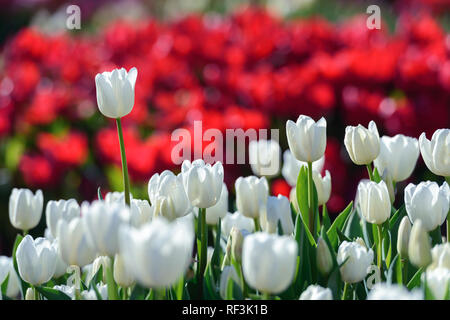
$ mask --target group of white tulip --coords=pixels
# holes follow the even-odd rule
[[[233,287],[238,288],[244,298],[259,297],[268,298],[286,292],[293,299],[338,299],[337,293],[325,287],[335,269],[344,284],[342,299],[351,297],[352,285],[362,282],[367,276],[375,255],[367,240],[360,237],[346,238],[342,229],[341,215],[350,215],[351,206],[338,217],[331,227],[326,225],[326,204],[331,194],[331,177],[328,171],[322,176],[326,143],[326,119],[316,121],[302,114],[296,122],[288,120],[285,128],[290,149],[283,152],[284,163],[281,173],[293,188],[289,199],[281,195],[270,196],[268,178],[278,175],[281,149],[277,142],[264,140],[251,142],[252,170],[256,176],[240,177],[235,181],[236,212],[229,213],[229,194],[225,183],[222,163],[208,164],[202,160],[184,161],[178,176],[170,171],[154,174],[148,182],[148,200],[134,199],[130,193],[125,153],[120,118],[131,112],[134,102],[134,87],[138,71],[134,68],[127,72],[123,69],[96,75],[98,107],[105,116],[116,119],[121,150],[124,185],[124,193],[113,192],[91,203],[85,202],[80,205],[73,199],[47,202],[45,213],[47,227],[45,237],[33,239],[27,232],[38,225],[43,211],[43,195],[39,189],[35,194],[26,189],[14,189],[10,195],[9,214],[11,224],[26,236],[17,236],[14,258],[0,257],[0,284],[9,274],[6,295],[15,298],[20,292],[24,299],[37,299],[61,292],[71,299],[127,299],[141,288],[147,288],[144,298],[185,298],[194,292],[197,298],[218,297],[226,299],[235,297]],[[388,231],[395,196],[395,183],[406,179],[412,174],[420,152],[429,170],[438,175],[450,177],[450,129],[438,129],[429,142],[423,133],[419,140],[401,135],[380,138],[375,123],[370,121],[369,129],[360,126],[346,128],[344,144],[353,163],[368,166],[370,180],[362,180],[357,188],[356,207],[362,225],[368,223],[376,226],[373,233],[378,269],[382,269],[386,264],[384,236]],[[448,184],[427,181],[406,186],[404,196],[406,214],[398,228],[397,251],[405,269],[407,261],[422,270],[428,288],[436,299],[447,298],[450,284],[450,246],[448,242],[431,247],[429,232],[437,234],[442,243],[439,227],[444,223],[449,210],[450,193]],[[368,294],[367,299],[424,299],[423,292],[417,289],[410,291],[403,286],[386,281],[375,286]],[[301,268],[307,266],[314,275],[309,274],[305,281]],[[215,237],[214,247],[207,247],[210,233]],[[271,162],[277,162],[274,170],[264,171]],[[323,208],[322,220],[318,214],[318,206]],[[301,184],[302,171],[308,179]],[[196,291],[189,287],[194,282]],[[373,161],[377,170],[372,170]]]

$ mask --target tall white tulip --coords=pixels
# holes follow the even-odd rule
[[[20,277],[25,281],[33,285],[40,285],[50,280],[53,276],[56,268],[57,256],[57,251],[50,241],[44,238],[38,238],[34,240],[30,235],[26,235],[17,248],[16,256]]]
[[[149,202],[147,200],[135,199],[131,199],[130,216],[130,222],[132,226],[138,227],[150,221],[152,218],[154,214],[155,206],[150,206]]]
[[[367,300],[424,300],[423,292],[419,289],[417,289],[410,291],[405,287],[401,285],[395,284],[381,283],[377,283],[372,289],[367,296]]]
[[[120,253],[124,259],[125,265],[138,282],[147,287],[156,288],[168,287],[174,284],[186,271],[192,259],[192,252],[194,240],[194,231],[191,224],[187,223],[169,223],[165,218],[157,218],[139,229],[123,226],[120,232]]]
[[[408,247],[408,255],[410,262],[414,265],[419,268],[423,267],[427,267],[432,261],[431,249],[430,238],[428,234],[424,228],[422,222],[419,218],[413,225],[411,231],[410,239]]]
[[[129,208],[124,204],[112,203],[114,204],[108,204],[102,201],[94,201],[89,206],[86,202],[82,204],[82,214],[88,242],[95,250],[97,254],[112,257],[117,253],[119,248],[118,241],[118,232],[121,225],[129,223],[130,215]]]
[[[432,249],[431,251],[432,257],[432,263],[429,267],[428,269],[437,268],[441,268],[439,267],[450,269],[450,242],[446,242],[444,243],[435,245]]]
[[[344,144],[351,159],[355,164],[360,165],[367,165],[377,158],[380,152],[380,140],[378,131],[375,122],[370,121],[369,125],[367,129],[361,125],[356,126],[347,126],[345,132]]]
[[[250,286],[264,293],[275,294],[282,292],[290,285],[293,280],[295,272],[298,249],[296,241],[288,236],[281,236],[259,232],[246,236],[244,242],[242,256],[242,262],[243,274],[246,281]]]
[[[386,221],[390,217],[391,207],[390,199],[388,189],[385,182],[381,181],[378,183],[368,180],[363,180],[358,184],[357,197],[357,203],[360,211],[365,220],[371,223],[380,225]]]
[[[322,117],[319,121],[315,122],[310,116],[300,115],[298,118],[296,123],[290,120],[287,121],[286,126],[286,131],[289,148],[297,160],[308,162],[313,162],[319,160],[324,154],[326,146],[326,129],[327,125],[326,120]]]
[[[423,132],[419,138],[420,151],[425,163],[430,171],[437,175],[448,177],[450,176],[450,129],[437,129],[434,133],[430,141]]]
[[[19,293],[20,289],[19,288],[20,284],[19,279],[13,265],[13,258],[5,256],[0,256],[0,283],[1,285],[9,274],[8,285],[6,291],[6,295],[11,298],[15,298]]]
[[[67,200],[59,200],[57,201],[51,200],[47,203],[46,210],[46,222],[52,236],[56,238],[57,232],[57,224],[60,219],[64,219],[65,221],[69,221],[76,217],[79,217],[81,213],[80,207],[75,199],[71,199]]]
[[[404,198],[406,210],[409,217],[413,224],[418,219],[422,220],[423,226],[426,231],[431,231],[443,224],[449,210],[450,192],[449,186],[445,181],[441,187],[435,182],[427,181],[426,182],[422,182],[417,185],[411,183],[404,189]]]
[[[321,173],[313,170],[312,176],[317,191],[318,201],[318,205],[322,205],[326,203],[329,199],[331,194],[331,178],[330,174],[328,170],[326,170],[325,174],[326,175],[322,177]]]
[[[431,270],[427,270],[426,272],[422,274],[422,282],[426,276],[426,282],[427,286],[433,295],[434,298],[438,300],[443,300],[449,296],[450,286],[450,269],[439,267],[441,268],[436,268]]]
[[[393,137],[383,136],[380,141],[380,153],[374,161],[375,166],[378,170],[379,174],[382,176],[385,170],[389,173],[388,174],[394,181],[399,182],[407,179],[412,174],[419,156],[419,147],[418,140],[415,138],[405,136],[401,134],[398,134]]]
[[[266,209],[264,213],[260,217],[261,226],[263,230],[269,233],[273,233],[277,232],[278,226],[278,222],[280,222],[283,232],[283,234],[289,235],[293,233],[294,229],[294,225],[292,219],[290,204],[289,199],[282,195],[278,195],[277,197],[273,196],[269,196],[267,200]]]
[[[191,212],[192,208],[184,188],[182,177],[181,175],[177,176],[167,169],[160,174],[157,173],[152,176],[148,184],[148,192],[152,207],[155,206],[155,215],[160,215],[170,220],[185,216]]]
[[[259,178],[254,176],[244,177],[240,177],[235,181],[236,197],[236,202],[237,210],[245,216],[253,219],[258,218],[261,212],[264,212],[267,200],[269,193],[269,187],[267,181],[265,177]]]
[[[58,278],[62,276],[66,273],[69,266],[64,260],[62,257],[61,251],[58,239],[54,239],[51,241],[57,253],[56,266],[55,271],[53,276],[54,278]]]
[[[368,269],[372,263],[374,256],[373,250],[367,248],[363,245],[356,241],[352,242],[343,241],[339,247],[337,257],[337,261],[339,265],[344,264],[340,267],[340,271],[341,275],[343,281],[347,283],[356,283],[362,281],[366,276],[368,272]]]
[[[281,149],[277,141],[271,140],[252,140],[249,144],[249,159],[252,170],[255,175],[261,176],[272,177],[278,175],[281,166],[280,161],[281,153]]]
[[[302,166],[307,166],[307,162],[299,161],[293,156],[291,151],[288,148],[283,154],[283,165],[281,173],[290,186],[294,187],[296,186],[299,173]],[[322,172],[325,160],[325,155],[320,158],[312,163],[312,170],[318,172]]]
[[[127,288],[133,285],[135,280],[131,271],[126,265],[122,255],[116,254],[114,261],[113,270],[114,268],[113,275],[115,282],[124,288]]]
[[[97,98],[97,102],[100,112],[107,117],[118,119],[125,116],[130,113],[134,105],[134,92],[137,75],[137,69],[133,67],[128,72],[123,68],[119,69],[115,69],[111,72],[104,72],[96,75],[95,79]]]
[[[214,225],[218,223],[219,219],[223,219],[226,215],[228,211],[228,191],[227,187],[225,183],[223,183],[222,187],[222,191],[220,195],[220,197],[218,201],[215,205],[211,207],[206,210],[206,223],[210,225]]]
[[[37,226],[41,218],[43,206],[43,195],[41,190],[37,190],[34,195],[29,189],[20,189],[14,188],[10,196],[9,201],[9,218],[12,225],[17,229],[27,231]]]
[[[62,259],[69,265],[76,265],[82,267],[91,263],[95,259],[96,253],[95,249],[88,240],[87,233],[83,218],[79,217],[76,217],[69,222],[63,219],[58,222],[57,235],[59,248]]]
[[[189,160],[184,160],[182,164],[181,173],[186,193],[192,205],[201,208],[209,208],[215,205],[219,201],[224,179],[224,170],[221,162],[216,162],[212,167],[210,164],[206,164],[202,159],[197,159],[191,163]]]
[[[311,285],[306,288],[306,289],[300,296],[299,300],[333,300],[332,292],[330,288],[324,288],[318,285]]]
[[[243,215],[239,212],[237,210],[234,214],[228,213],[227,214],[224,218],[221,225],[221,231],[224,236],[224,237],[228,237],[230,234],[232,228],[234,227],[240,230],[246,230],[250,232],[253,232],[255,227],[254,222],[254,220]]]
[[[408,250],[410,237],[411,229],[411,224],[409,218],[406,216],[404,216],[401,221],[399,227],[398,232],[397,247],[397,251],[402,258],[407,258],[408,256]]]

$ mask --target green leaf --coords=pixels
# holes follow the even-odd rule
[[[94,291],[98,300],[103,300],[103,298],[98,290],[97,285],[99,276],[103,278],[103,267],[101,264],[98,270],[90,282],[90,287],[93,288]]]
[[[103,198],[101,193],[101,189],[102,188],[98,187],[97,192],[98,196],[98,200],[103,200]]]
[[[432,246],[443,243],[442,242],[442,237],[440,227],[439,225],[438,227],[430,232],[430,234],[432,241]]]
[[[397,284],[403,285],[403,272],[402,259],[400,258],[398,258],[395,262],[393,261],[391,266],[395,264],[395,269],[396,279]]]
[[[422,274],[424,269],[422,268],[420,268],[414,275],[408,283],[407,286],[408,289],[410,290],[418,286],[420,286],[420,280],[421,274]]]
[[[301,215],[302,215],[302,219],[308,227],[309,220],[309,216],[308,193],[308,175],[306,166],[302,166],[299,172],[296,187],[296,196],[299,210]]]
[[[213,275],[211,267],[211,264],[208,264],[205,271],[204,279],[203,284],[204,290],[203,290],[206,297],[202,297],[209,300],[211,299],[216,300],[221,299],[219,292],[218,294],[218,289],[215,283],[214,275]]]
[[[39,286],[35,286],[36,290],[49,300],[72,300],[69,296],[64,293],[63,292],[56,289],[45,287]]]
[[[220,260],[222,248],[220,244],[221,238],[221,219],[219,218],[215,240],[214,247],[213,256],[212,254],[211,261],[212,271],[215,279],[217,279],[220,277],[221,265],[221,258]]]
[[[382,180],[380,175],[376,167],[374,167],[373,174],[373,178],[376,183],[378,183]]]
[[[397,263],[396,262],[400,259],[398,254],[396,254],[392,261],[392,262],[388,268],[386,280],[389,283],[393,283],[393,280],[394,270],[397,271],[396,268]],[[395,275],[397,276],[397,274],[395,271]]]
[[[7,296],[7,291],[9,280],[10,274],[9,271],[7,275],[1,284],[1,293],[3,297]]]
[[[18,247],[20,243],[23,239],[23,236],[19,234],[17,234],[13,248],[13,265],[17,275],[20,281],[22,292],[23,299],[25,297],[26,291],[29,287],[29,284],[22,280],[22,279],[19,272],[18,267],[16,256],[17,247]]]
[[[328,238],[329,238],[334,250],[336,250],[338,243],[338,236],[337,229],[342,229],[344,223],[347,217],[351,212],[353,207],[353,202],[350,202],[348,206],[338,215],[329,229],[328,228],[327,234]]]
[[[331,225],[331,221],[329,217],[327,207],[325,203],[322,207],[322,221],[323,225],[327,231],[329,229]]]

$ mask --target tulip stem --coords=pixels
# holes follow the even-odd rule
[[[110,264],[106,269],[106,279],[107,283],[108,299],[111,300],[118,300],[117,286],[115,282],[113,274],[114,266],[114,258],[111,258]]]
[[[377,256],[377,265],[381,273],[382,269],[382,264],[381,266],[382,258],[382,245],[383,241],[382,234],[382,226],[378,224],[377,223],[378,237]]]
[[[263,292],[262,295],[262,300],[271,300],[271,297],[269,293],[265,292]]]
[[[342,298],[341,300],[345,300],[347,299],[349,284],[346,282],[345,282],[343,291]]]
[[[370,163],[366,165],[369,176],[369,179],[372,181],[374,181],[373,173],[371,164]]]
[[[40,300],[40,298],[38,290],[33,286],[33,288],[34,296],[35,300]]]
[[[121,123],[121,118],[117,118],[116,121],[119,139],[120,148],[121,156],[122,167],[124,186],[125,202],[129,207],[130,205],[130,190],[129,192],[130,186],[128,172],[127,162],[125,149],[123,135]]]
[[[197,272],[198,282],[200,286],[200,292],[203,292],[203,277],[207,262],[207,249],[208,233],[206,221],[206,208],[199,208],[198,224],[198,228],[197,232],[200,233],[200,242],[201,244],[200,249],[198,252],[198,256],[199,262],[197,266]]]
[[[314,234],[314,212],[313,203],[314,199],[313,190],[312,166],[312,162],[308,162],[308,195],[309,199],[308,203],[309,207],[309,227],[311,234]]]
[[[255,232],[261,231],[260,230],[260,228],[259,217],[255,217],[257,218],[254,218],[254,222]]]
[[[405,257],[405,259],[402,259],[403,274],[402,275],[403,279],[401,280],[403,280],[403,284],[407,285],[408,281],[407,276],[408,278],[408,261]]]

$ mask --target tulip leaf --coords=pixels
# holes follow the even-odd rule
[[[298,296],[305,286],[305,284],[311,283],[312,278],[311,273],[311,263],[309,259],[309,250],[311,243],[307,238],[306,233],[308,229],[303,222],[300,214],[296,217],[295,232],[295,239],[298,245],[298,254],[296,274],[294,284],[295,290]]]
[[[204,277],[203,286],[204,290],[203,290],[205,297],[201,297],[210,300],[216,300],[220,299],[220,295],[218,292],[217,285],[216,287],[214,276],[212,272],[211,265],[212,264],[208,264],[206,268]]]
[[[353,202],[350,202],[348,206],[338,215],[329,229],[328,228],[327,234],[328,238],[329,238],[334,250],[337,248],[338,242],[338,236],[337,229],[342,229],[344,223],[347,217],[352,211],[353,206]]]
[[[1,294],[3,297],[7,296],[7,291],[10,275],[9,271],[7,275],[1,284]]]
[[[299,172],[296,187],[296,196],[299,209],[303,219],[302,219],[308,227],[309,220],[309,216],[308,193],[308,175],[306,166],[302,166]]]
[[[403,268],[402,264],[403,264],[402,260],[399,255],[396,256],[400,257],[395,261],[395,264],[393,260],[392,265],[396,264],[395,265],[395,269],[396,279],[397,284],[403,285]]]
[[[90,286],[94,291],[97,298],[97,300],[103,300],[103,298],[97,288],[96,283],[98,283],[98,278],[99,276],[103,277],[103,267],[101,264],[100,266],[96,273],[90,282]]]
[[[421,275],[423,272],[424,268],[420,268],[414,275],[408,283],[407,286],[408,289],[410,290],[420,285],[420,281]]]
[[[22,279],[19,272],[18,267],[16,256],[16,252],[18,247],[20,243],[23,239],[23,236],[19,234],[17,234],[13,248],[13,265],[17,275],[20,281],[22,292],[23,299],[25,297],[26,291],[29,287],[28,283],[27,283],[24,281]]]
[[[136,284],[132,290],[130,296],[130,300],[142,300],[144,299],[147,292],[147,289],[146,289],[141,286],[137,284]]]
[[[184,276],[181,276],[180,278],[175,285],[173,289],[174,289],[175,296],[177,300],[182,300],[183,298],[184,284],[185,284],[184,280]]]
[[[327,207],[325,203],[322,207],[322,221],[323,225],[327,231],[329,229],[331,225],[331,221],[329,217]]]
[[[221,238],[221,219],[219,218],[215,240],[214,247],[213,256],[212,254],[211,261],[212,271],[214,275],[215,278],[218,279],[220,275],[220,268],[221,268],[220,264],[221,248],[220,244]]]
[[[390,230],[394,229],[395,225],[399,224],[399,223],[403,217],[406,213],[406,210],[404,204],[391,216],[391,217],[389,220],[389,228]]]
[[[388,269],[386,279],[387,282],[391,284],[392,282],[393,284],[393,279],[394,271],[395,269],[395,275],[397,276],[396,270],[397,262],[400,259],[398,254],[397,253],[393,259],[392,258],[392,262],[389,266],[388,264]]]
[[[102,193],[101,194],[101,189],[99,186],[97,190],[98,200],[103,200]]]
[[[36,290],[49,300],[72,300],[71,297],[70,297],[63,292],[56,289],[45,287],[39,286],[35,286]]]
[[[343,227],[343,232],[346,237],[350,239],[353,239],[359,237],[363,237],[363,233],[362,228],[360,222],[360,220],[356,211],[353,211],[348,217]]]
[[[382,179],[376,167],[374,167],[373,174],[373,181],[377,183],[379,183]]]
[[[442,237],[440,227],[439,225],[438,227],[430,232],[430,236],[432,240],[432,246],[443,243],[442,242]]]

